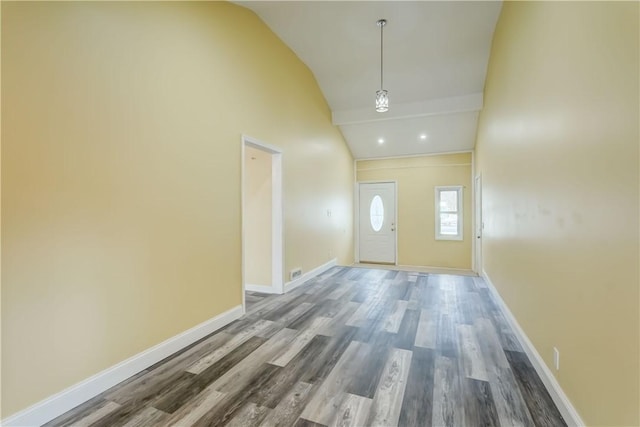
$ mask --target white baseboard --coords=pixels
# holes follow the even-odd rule
[[[336,265],[337,265],[337,259],[335,258],[328,262],[307,272],[303,274],[299,277],[291,281],[286,283],[284,287],[285,293],[291,291],[310,279],[323,273]]]
[[[121,362],[36,404],[7,418],[0,423],[3,426],[39,426],[48,422],[105,391],[119,383],[219,329],[242,316],[243,308],[239,305],[223,313]]]
[[[395,270],[399,271],[416,272],[436,274],[446,274],[470,276],[478,276],[474,271],[468,269],[464,269],[445,267],[421,266],[411,265],[392,265],[364,263],[353,263],[351,267],[358,267],[374,269]]]
[[[535,369],[566,422],[570,426],[579,426],[581,427],[586,425],[562,389],[555,377],[521,327],[498,292],[485,270],[482,270],[482,276],[486,281],[488,288],[499,305],[516,336]]]
[[[278,294],[281,293],[277,291],[274,287],[265,285],[263,285],[247,284],[249,283],[245,284],[245,289],[246,291],[262,293],[271,294]]]

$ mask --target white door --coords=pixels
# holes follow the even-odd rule
[[[482,194],[481,175],[475,177],[474,187],[475,201],[475,239],[475,270],[478,274],[482,274],[482,233],[483,229],[482,214]]]
[[[396,264],[396,220],[395,183],[390,182],[382,183],[359,183],[359,262],[385,263]]]

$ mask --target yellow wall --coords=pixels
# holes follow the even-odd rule
[[[272,165],[271,154],[247,145],[245,149],[245,219],[244,223],[245,253],[245,280],[246,284],[272,286],[272,280]]]
[[[0,261],[0,421],[2,418],[2,404],[3,400],[2,393],[2,354],[2,317],[2,305],[3,307],[2,298],[2,262]],[[0,101],[0,177],[2,173],[1,163],[2,164],[1,148],[2,122],[1,118],[2,116],[2,104]],[[2,192],[0,184],[0,224],[2,223],[2,199],[1,194]],[[2,81],[1,70],[2,69],[1,60],[2,55],[0,53],[0,82]],[[0,24],[2,21],[2,8],[0,4]],[[2,46],[1,35],[2,31],[0,29],[0,46]],[[2,254],[1,245],[0,243],[0,260],[2,259],[1,252]],[[0,86],[0,100],[2,97],[1,83]],[[0,239],[1,241],[1,227],[0,225]]]
[[[352,232],[353,162],[339,131],[331,125],[330,111],[311,72],[251,11],[225,2],[2,2],[2,199],[2,417],[7,416],[241,303],[241,133],[283,148],[284,167],[286,270],[301,265],[305,271],[327,262],[329,250],[343,264],[352,263]],[[334,212],[330,219],[324,214],[329,207]]]
[[[462,269],[471,269],[472,217],[471,153],[454,154],[377,160],[356,161],[357,181],[397,180],[398,218],[398,264],[404,265],[457,268]],[[450,186],[463,184],[463,241],[435,240],[435,186]]]
[[[639,3],[591,2],[505,2],[495,33],[485,89],[485,105],[480,118],[477,143],[477,167],[483,179],[484,269],[549,367],[555,345],[561,353],[561,369],[554,374],[585,422],[590,425],[624,426],[639,425],[639,252],[638,248],[639,160]]]

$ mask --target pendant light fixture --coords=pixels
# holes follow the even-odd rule
[[[381,39],[380,48],[380,90],[376,91],[376,112],[384,112],[388,111],[389,107],[388,91],[383,89],[383,29],[387,22],[384,18],[377,21],[377,24],[380,28]]]

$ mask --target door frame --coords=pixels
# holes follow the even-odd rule
[[[284,294],[283,267],[283,260],[284,256],[283,245],[283,183],[282,160],[282,150],[278,147],[243,134],[241,138],[241,238],[242,259],[241,264],[242,288],[242,300],[243,308],[245,312],[245,293],[246,289],[245,268],[245,237],[245,216],[246,201],[245,188],[246,179],[245,160],[245,148],[249,146],[271,154],[272,170],[272,222],[271,226],[272,236],[272,255],[271,288],[259,289],[259,292]]]
[[[482,219],[482,175],[478,174],[473,177],[473,226],[473,243],[472,247],[473,251],[473,269],[478,275],[482,275],[483,264],[482,259],[483,222]]]
[[[369,181],[356,181],[355,186],[354,197],[355,201],[354,205],[355,225],[355,232],[354,259],[356,263],[360,263],[359,251],[360,235],[359,231],[360,227],[360,218],[359,216],[360,212],[359,208],[360,200],[360,184],[367,184],[392,183],[394,186],[395,221],[394,263],[392,264],[398,266],[398,229],[399,223],[398,216],[399,218],[398,205],[398,186],[396,180],[371,180]]]

